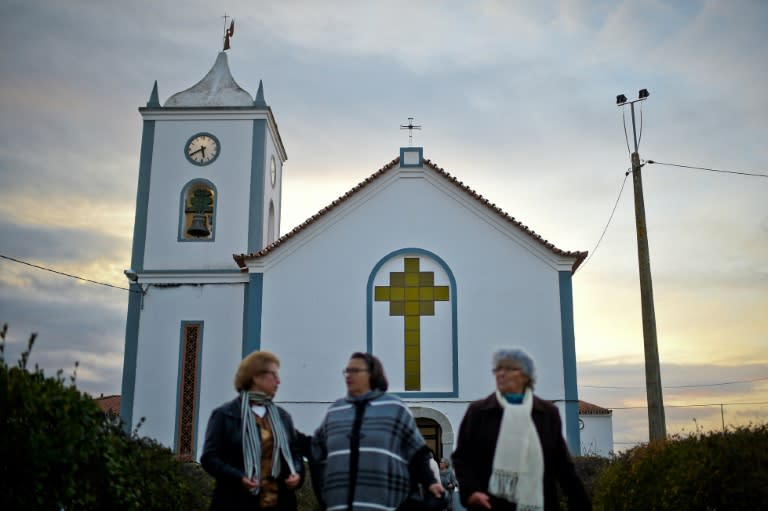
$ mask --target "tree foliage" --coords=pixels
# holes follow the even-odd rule
[[[35,339],[35,333],[30,337],[29,346],[15,366],[6,364],[4,353],[7,324],[0,331],[0,454],[0,509],[43,509],[90,510],[95,509],[154,510],[175,509],[196,510],[208,509],[211,486],[210,479],[199,475],[201,471],[196,465],[179,463],[170,450],[152,440],[138,436],[138,429],[131,434],[125,434],[119,420],[105,415],[90,397],[75,388],[75,374],[66,381],[60,370],[55,377],[46,377],[41,369],[27,370],[27,364]]]

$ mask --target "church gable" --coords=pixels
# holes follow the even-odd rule
[[[308,376],[313,381],[334,382],[333,371],[328,368],[327,343],[332,342],[336,359],[358,350],[376,353],[386,365],[391,391],[408,398],[460,398],[479,395],[486,390],[479,379],[467,376],[476,368],[486,366],[494,346],[514,344],[526,345],[537,359],[546,360],[548,395],[561,395],[564,386],[562,314],[571,314],[563,305],[562,282],[586,254],[559,250],[431,162],[416,166],[401,165],[398,158],[369,177],[300,226],[258,252],[234,256],[242,270],[250,272],[254,302],[261,304],[247,320],[249,349],[275,350],[286,355],[284,371]],[[286,387],[283,399],[319,399],[331,392],[319,385],[294,396]]]
[[[238,254],[232,255],[242,270],[248,266],[248,261],[254,262],[276,251],[280,247],[292,240],[308,236],[317,225],[364,196],[382,193],[386,186],[376,186],[384,182],[390,184],[394,178],[422,177],[473,211],[479,216],[505,230],[514,238],[540,254],[558,261],[559,266],[567,262],[573,273],[587,256],[587,252],[561,250],[531,229],[508,214],[468,186],[429,160],[423,160],[423,165],[415,165],[401,162],[402,158],[397,158],[392,161],[362,181],[294,229],[260,250],[249,254]],[[416,196],[414,202],[425,202]]]

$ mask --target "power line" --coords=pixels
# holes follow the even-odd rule
[[[690,169],[699,170],[722,173],[734,174],[755,177],[759,177],[768,178],[768,174],[746,172],[717,169],[702,167],[671,163],[660,162],[652,160],[647,160],[646,163],[649,164],[653,164],[671,166]]]
[[[642,101],[640,103],[640,125],[637,144],[639,150],[640,145],[641,143],[643,131],[643,104],[646,102]]]
[[[595,253],[603,238],[611,222],[622,194],[624,188],[626,183],[627,177],[632,172],[628,170],[625,174],[625,177],[620,188],[619,192],[611,213],[607,222],[604,228],[600,237],[595,246],[586,260],[581,266],[582,270],[591,259]]]
[[[762,402],[745,402],[723,403],[710,403],[675,405],[665,405],[665,408],[683,408],[706,407],[734,406],[741,405],[768,405],[768,401],[764,401]],[[636,406],[620,407],[602,406],[602,408],[613,410],[647,409],[647,406]]]
[[[696,384],[672,386],[663,386],[664,389],[685,388],[689,388],[708,387],[730,385],[756,382],[757,381],[768,380],[768,377],[754,378],[756,379],[737,381],[723,382],[707,384]],[[580,387],[589,388],[612,389],[641,389],[646,387],[636,386],[606,386],[584,385],[580,385]]]
[[[625,109],[622,108],[622,122],[624,130],[626,146],[627,146],[628,154],[632,155],[631,154],[632,152],[629,145],[628,135],[627,130],[625,114]]]
[[[106,283],[93,280],[59,271],[49,268],[37,265],[0,254],[0,258],[42,270],[47,271],[59,275],[95,284],[113,288],[131,292],[135,292],[128,288],[121,287]]]

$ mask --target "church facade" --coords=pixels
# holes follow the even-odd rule
[[[208,74],[198,84],[169,98],[161,107],[156,85],[146,107],[140,108],[143,128],[131,269],[125,272],[131,281],[120,413],[129,428],[144,419],[140,432],[170,446],[182,457],[199,459],[210,410],[233,397],[233,376],[241,357],[254,350],[269,350],[281,357],[281,386],[276,400],[292,413],[297,427],[310,435],[331,403],[346,392],[341,372],[351,352],[372,352],[384,362],[391,389],[408,403],[426,439],[440,457],[450,455],[460,421],[469,402],[489,394],[494,388],[490,359],[494,349],[522,345],[536,359],[539,377],[536,393],[560,407],[566,440],[574,454],[580,451],[571,276],[587,254],[558,249],[429,160],[418,147],[401,148],[394,159],[295,229],[279,237],[282,172],[287,155],[274,117],[260,85],[255,99],[234,82],[223,51]]]

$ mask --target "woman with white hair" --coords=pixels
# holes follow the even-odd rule
[[[561,420],[556,406],[532,394],[536,379],[534,362],[530,355],[520,348],[500,350],[494,353],[492,370],[496,381],[496,391],[485,398],[471,403],[466,412],[460,427],[456,449],[452,456],[462,504],[469,509],[489,509],[504,511],[555,511],[559,509],[557,481],[568,498],[571,510],[591,510],[591,504],[582,483],[577,475],[562,433]]]

